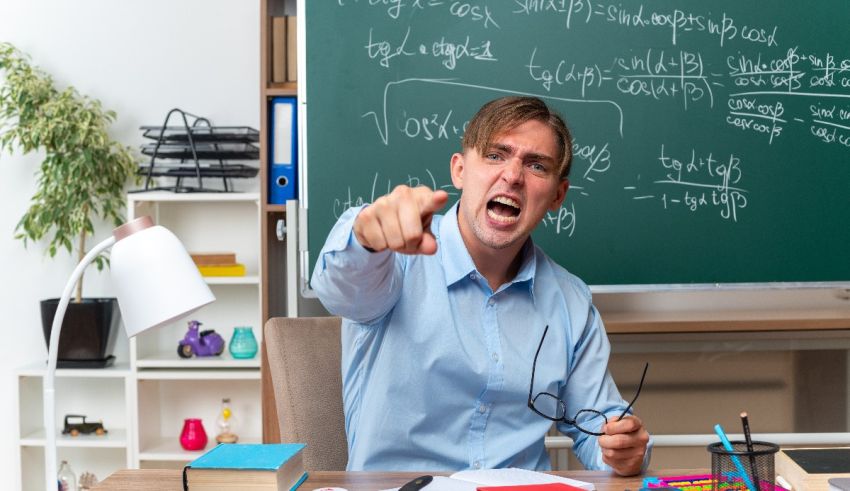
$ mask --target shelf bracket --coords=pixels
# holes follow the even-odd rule
[[[286,223],[285,219],[278,219],[276,223],[276,236],[278,241],[283,242],[285,239],[287,230]]]

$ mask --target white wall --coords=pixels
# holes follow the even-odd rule
[[[0,0],[0,41],[9,41],[31,56],[33,62],[51,74],[60,86],[73,85],[80,92],[101,100],[105,108],[116,110],[118,117],[111,134],[120,141],[137,149],[142,142],[139,126],[160,124],[170,108],[177,107],[208,117],[216,124],[259,126],[259,1],[246,0],[156,0],[132,1],[87,0]],[[75,262],[65,253],[52,260],[44,256],[42,244],[31,244],[27,249],[12,236],[16,224],[27,208],[34,189],[39,156],[4,155],[0,155],[0,255],[3,260],[0,305],[4,320],[0,324],[0,341],[5,347],[0,358],[0,417],[4,428],[0,433],[0,475],[13,477],[15,459],[13,368],[47,359],[40,323],[38,300],[59,296]],[[111,296],[108,278],[92,269],[86,277],[86,296]],[[101,225],[95,238],[98,242],[110,234],[111,226]],[[117,348],[126,357],[126,340],[121,340]]]

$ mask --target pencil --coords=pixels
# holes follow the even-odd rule
[[[758,476],[755,456],[754,451],[748,420],[748,416],[747,412],[742,412],[740,415],[742,423],[746,446],[749,456],[752,478],[755,485],[759,487],[760,483]]]
[[[750,477],[747,473],[740,461],[731,443],[725,433],[720,424],[715,424],[714,429],[721,441],[722,445],[729,454],[729,456],[741,477],[744,481],[747,488],[751,491],[760,491],[753,484]]]

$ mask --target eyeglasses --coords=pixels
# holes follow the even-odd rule
[[[609,422],[604,413],[593,409],[583,409],[578,411],[572,419],[566,417],[566,403],[557,396],[548,392],[540,392],[532,398],[534,383],[534,375],[538,356],[549,327],[547,324],[535,355],[532,370],[528,401],[528,407],[537,414],[552,421],[559,422],[563,421],[584,433],[595,436],[601,436],[606,433],[590,430],[596,426],[591,424],[596,418],[601,417],[604,422],[599,429]],[[648,361],[644,368],[637,391],[634,397],[619,417],[618,420],[622,419],[629,411],[637,399],[642,388],[648,367]]]

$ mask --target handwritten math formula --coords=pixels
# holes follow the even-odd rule
[[[809,19],[802,12],[798,24],[766,7],[739,7],[735,2],[697,3],[680,1],[570,0],[455,1],[451,0],[338,0],[329,7],[343,18],[357,16],[345,59],[369,78],[357,91],[357,112],[345,113],[342,127],[358,128],[362,137],[394,154],[409,148],[435,149],[426,166],[395,172],[364,170],[331,198],[334,218],[350,207],[371,202],[400,184],[422,184],[460,196],[447,177],[450,153],[458,151],[474,105],[497,97],[514,94],[540,97],[564,114],[574,134],[573,167],[567,199],[560,209],[546,214],[540,228],[555,237],[573,238],[596,216],[591,212],[600,200],[615,201],[625,206],[686,219],[696,216],[731,230],[773,198],[763,179],[782,179],[786,149],[806,148],[804,157],[818,162],[818,172],[850,162],[850,35],[830,21],[829,8],[819,10],[818,22],[801,29]],[[830,3],[835,18],[845,18],[850,10],[839,2]],[[445,159],[444,168],[434,164],[433,154]]]
[[[676,207],[682,207],[693,213],[708,209],[717,211],[722,219],[736,222],[740,211],[747,207],[747,190],[743,188],[743,168],[740,158],[731,153],[728,157],[720,159],[711,153],[699,153],[695,150],[684,156],[674,156],[669,154],[662,144],[657,160],[663,176],[641,186],[625,186],[624,190],[637,193],[631,199],[638,200],[657,200],[665,210]],[[650,190],[652,194],[642,194],[646,190]]]

